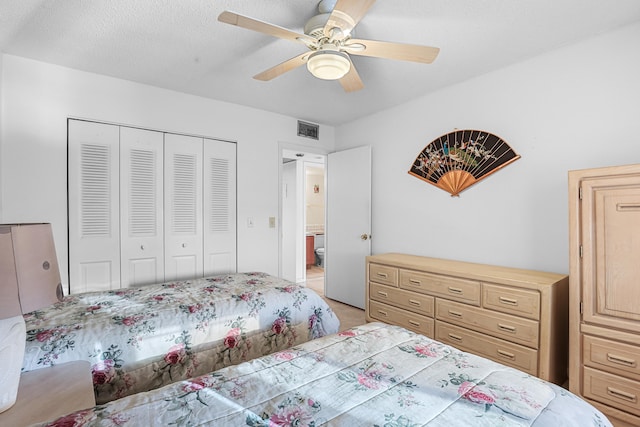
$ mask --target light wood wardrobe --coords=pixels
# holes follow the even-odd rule
[[[582,396],[608,416],[616,427],[640,426],[640,164],[573,171],[569,171],[570,255],[570,390]]]

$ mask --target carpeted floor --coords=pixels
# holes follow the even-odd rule
[[[318,293],[328,304],[336,314],[340,320],[340,331],[366,323],[364,310],[333,300],[329,299],[324,296],[324,269],[317,266],[311,266],[307,271],[307,277],[306,286]]]

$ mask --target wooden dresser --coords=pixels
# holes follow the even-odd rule
[[[640,164],[569,172],[570,254],[571,291],[570,296],[570,357],[569,374],[571,391],[582,396],[604,413],[616,427],[640,426]]]
[[[567,377],[568,313],[568,276],[558,274],[392,253],[366,257],[366,321],[380,321],[405,327],[468,352],[474,353],[558,384],[564,383]]]

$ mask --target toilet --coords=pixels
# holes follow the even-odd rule
[[[316,256],[316,265],[324,268],[324,234],[316,234],[314,240],[314,249]]]

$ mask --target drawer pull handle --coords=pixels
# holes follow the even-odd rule
[[[607,353],[607,360],[613,363],[619,364],[630,367],[635,367],[636,365],[636,361],[632,359],[628,359],[620,356],[614,355]]]
[[[519,305],[518,304],[518,300],[505,297],[500,296],[502,297],[499,297],[499,301],[504,304],[515,306]]]
[[[451,333],[448,334],[448,335],[452,340],[460,342],[462,341],[462,337],[459,336]]]
[[[500,356],[507,358],[511,360],[515,360],[515,355],[512,353],[502,350],[498,349],[497,351]]]
[[[409,299],[408,302],[413,305],[418,306],[418,307],[421,306],[421,302],[413,299]]]
[[[516,327],[508,325],[500,324],[499,322],[498,327],[500,330],[512,333],[515,333],[516,331]]]
[[[421,281],[417,279],[409,279],[409,282],[414,285],[419,286],[421,285]]]
[[[460,318],[462,318],[462,313],[450,310],[448,310],[449,315],[453,317]]]
[[[388,313],[384,311],[380,310],[378,310],[378,313],[383,316],[386,317],[388,316]]]
[[[416,327],[420,327],[421,324],[419,322],[412,320],[408,320],[408,323]]]
[[[636,402],[636,395],[625,392],[621,390],[616,389],[612,387],[607,387],[607,393],[612,396],[615,397],[619,398],[632,402]]]
[[[382,296],[386,298],[387,296],[388,298],[388,296],[387,292],[382,291],[378,291],[377,293]]]
[[[448,287],[448,291],[451,293],[456,294],[461,294],[463,293],[462,289],[458,288],[450,287]]]
[[[388,275],[385,273],[378,272],[377,275],[379,277],[386,279],[388,278]]]

